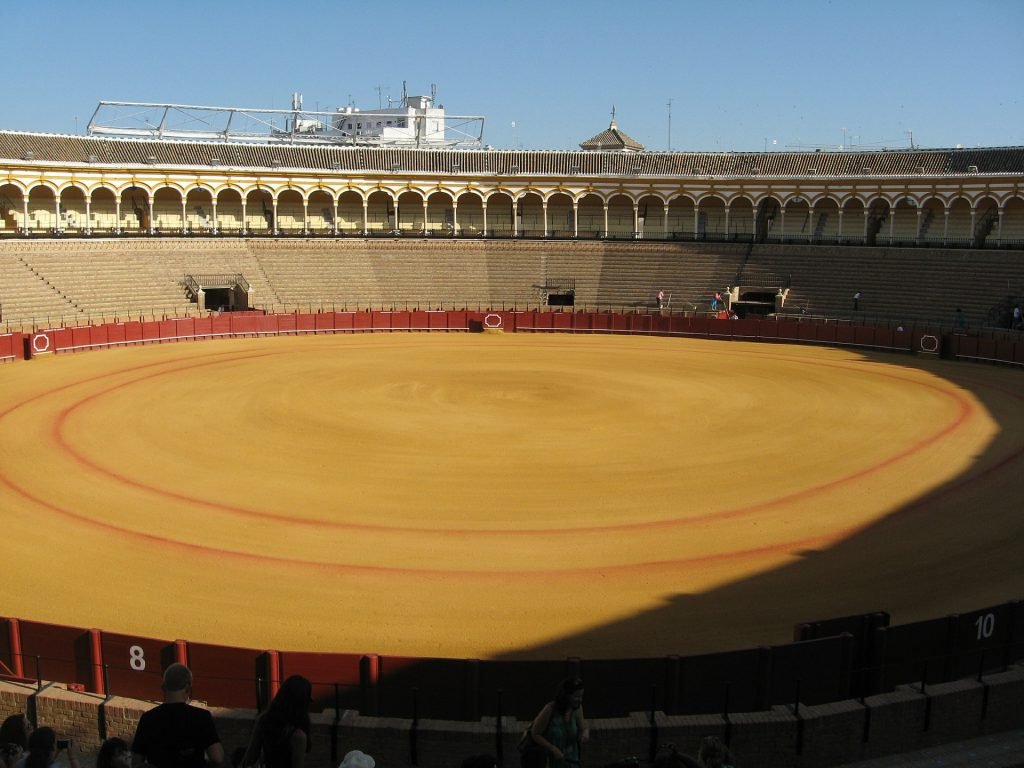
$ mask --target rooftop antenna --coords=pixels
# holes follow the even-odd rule
[[[299,116],[302,109],[302,94],[298,92],[293,92],[292,97],[292,125],[291,130],[293,134],[299,130]]]
[[[384,89],[382,85],[378,85],[375,89],[378,94],[378,107],[379,109],[383,108],[382,97],[382,93]],[[389,108],[390,106],[390,96],[389,98]]]
[[[403,79],[402,90],[402,105],[407,107],[408,103],[407,86],[407,82]]]
[[[915,148],[912,129],[907,129],[905,132],[909,139],[910,147],[913,151]]]
[[[436,96],[437,88],[436,84],[431,83],[431,105],[436,104]]]
[[[668,151],[671,151],[672,147],[672,133],[671,129],[672,107],[672,99],[670,98],[667,103],[668,111]]]

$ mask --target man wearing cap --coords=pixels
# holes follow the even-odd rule
[[[164,703],[143,714],[139,721],[132,745],[135,765],[144,762],[156,768],[220,768],[224,762],[224,752],[210,711],[190,705],[192,682],[192,673],[184,664],[176,663],[169,666],[163,676]]]

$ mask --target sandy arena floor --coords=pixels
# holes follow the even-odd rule
[[[0,368],[0,560],[4,567],[0,615],[150,636],[262,648],[493,658],[650,656],[788,642],[796,622],[885,609],[900,623],[1024,597],[1024,377],[1016,370],[804,347],[650,338],[507,334],[393,334],[183,343],[49,358]]]

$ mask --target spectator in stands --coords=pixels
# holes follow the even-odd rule
[[[193,678],[190,670],[184,664],[174,663],[165,670],[163,678],[164,703],[144,713],[139,721],[131,748],[137,765],[143,760],[155,768],[217,768],[224,764],[224,752],[210,711],[190,705]]]
[[[347,753],[339,765],[339,768],[375,768],[375,760],[369,755],[359,750],[354,750]]]
[[[716,312],[719,308],[719,305],[722,299],[721,291],[716,291],[713,296],[711,303],[711,310]]]
[[[577,678],[566,678],[559,683],[554,698],[543,707],[531,724],[530,731],[534,742],[548,753],[548,768],[567,768],[580,765],[581,745],[589,740],[590,732],[583,713],[582,703],[584,690],[583,680]]]
[[[666,751],[659,755],[652,764],[652,768],[703,768],[697,759],[683,753],[679,752],[674,744],[669,744]]]
[[[0,768],[13,768],[14,764],[21,758],[28,746],[28,740],[33,728],[27,717],[23,712],[9,715],[0,726]]]
[[[268,708],[257,718],[249,745],[242,762],[242,766],[252,766],[259,762],[266,768],[303,768],[306,756],[311,748],[311,728],[309,710],[312,699],[312,684],[305,677],[294,675],[285,680]]]
[[[79,768],[79,749],[71,739],[58,741],[55,731],[48,727],[41,727],[32,731],[29,737],[27,752],[16,764],[16,768],[48,768],[58,765],[57,759],[60,752],[66,750],[70,768]]]
[[[665,294],[663,290],[659,290],[657,294],[657,304],[659,309],[664,309],[664,302]]]
[[[859,310],[859,305],[861,297],[861,291],[856,291],[853,297],[853,308],[854,312]]]
[[[732,758],[728,748],[717,736],[706,736],[702,740],[698,753],[698,759],[705,768],[733,768]]]
[[[127,742],[121,738],[113,737],[105,740],[101,746],[96,759],[96,768],[131,768],[131,751]]]
[[[956,310],[956,319],[955,321],[957,330],[961,332],[966,331],[966,319],[962,309],[958,307]]]
[[[1016,330],[1020,330],[1024,329],[1024,316],[1022,316],[1022,310],[1019,303],[1013,307],[1012,316],[1012,329]]]

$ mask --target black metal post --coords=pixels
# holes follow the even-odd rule
[[[418,748],[417,741],[418,719],[418,688],[413,688],[412,691],[413,716],[410,731],[410,761],[411,765],[418,765]]]
[[[499,766],[503,764],[503,690],[499,689],[497,692],[496,713],[496,738],[495,747],[496,761]]]

